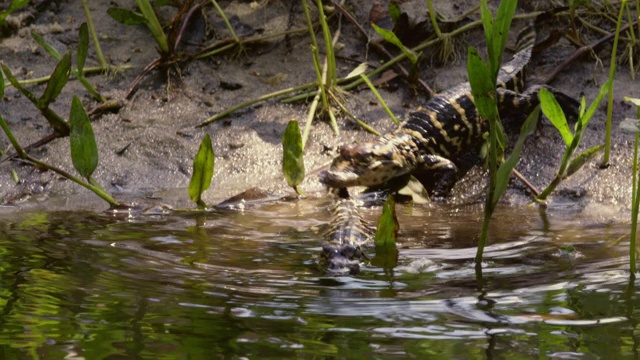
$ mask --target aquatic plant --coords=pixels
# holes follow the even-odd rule
[[[69,133],[72,163],[77,172],[81,175],[82,179],[61,169],[30,156],[21,146],[13,134],[4,118],[0,114],[0,126],[15,150],[18,157],[41,168],[52,171],[71,181],[90,190],[109,204],[113,208],[121,205],[120,203],[108,194],[92,177],[98,163],[98,152],[93,132],[89,118],[85,110],[77,96],[73,96],[69,118],[69,124],[63,122],[69,127]],[[53,86],[46,88],[51,90],[45,92],[49,97],[54,98],[58,95],[54,94],[59,91],[60,88]],[[0,99],[4,94],[4,80],[0,75]],[[56,68],[68,68],[70,61],[65,61],[62,66]],[[52,77],[52,81],[58,80],[58,75]],[[62,58],[69,58],[68,54]],[[62,69],[56,71],[63,73]]]
[[[195,202],[199,210],[204,210],[207,205],[202,199],[202,195],[210,186],[213,174],[215,156],[209,134],[206,134],[201,142],[198,152],[194,158],[193,167],[193,172],[188,189],[188,193],[191,200]]]
[[[475,259],[478,268],[482,260],[483,252],[486,242],[490,220],[496,205],[503,193],[513,168],[517,162],[518,155],[514,161],[505,162],[501,166],[504,170],[499,172],[499,158],[506,140],[498,114],[496,98],[496,82],[501,63],[501,59],[506,43],[512,18],[515,12],[517,1],[501,1],[495,19],[488,8],[485,0],[481,0],[481,18],[484,30],[487,47],[488,58],[486,64],[480,57],[476,49],[470,46],[468,53],[468,70],[469,80],[477,109],[480,115],[489,122],[489,150],[488,157],[489,185],[484,210],[484,219]],[[524,124],[531,123],[534,121],[528,121]]]
[[[303,154],[303,142],[298,123],[297,121],[293,120],[288,123],[282,141],[283,151],[282,168],[283,174],[289,186],[291,186],[298,194],[302,194],[297,186],[303,181],[305,174],[305,170]]]
[[[576,172],[586,163],[598,154],[603,149],[604,145],[598,145],[586,150],[577,156],[573,156],[580,143],[587,126],[604,97],[612,86],[612,80],[609,80],[602,86],[598,95],[587,110],[585,97],[583,97],[580,104],[579,117],[575,125],[575,132],[572,133],[567,123],[565,115],[552,93],[543,88],[539,94],[540,101],[543,112],[546,116],[560,133],[565,145],[565,151],[558,171],[556,175],[549,185],[535,198],[539,201],[545,201],[546,199],[562,181]]]
[[[640,178],[638,175],[638,153],[640,138],[640,99],[636,98],[631,98],[625,97],[625,100],[630,102],[637,107],[636,115],[636,119],[627,118],[620,123],[620,127],[623,132],[634,134],[634,150],[632,168],[632,205],[631,218],[630,239],[629,252],[630,270],[632,278],[634,278],[637,271],[636,262],[636,257],[637,249],[636,245],[637,233],[638,217],[640,205]]]

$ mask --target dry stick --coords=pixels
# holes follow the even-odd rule
[[[562,70],[586,54],[594,51],[597,47],[601,46],[615,36],[615,33],[610,33],[610,34],[598,40],[593,44],[580,47],[575,51],[573,55],[566,60],[553,71],[542,83],[547,84],[553,80]],[[627,31],[631,25],[637,25],[637,20],[634,23],[621,28],[619,32]]]

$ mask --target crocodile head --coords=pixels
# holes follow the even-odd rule
[[[410,173],[415,169],[417,161],[416,146],[410,136],[385,136],[379,141],[367,143],[343,145],[339,150],[339,154],[333,161],[330,169],[319,174],[320,181],[329,187],[338,188],[356,186],[373,186],[378,185],[397,177]]]
[[[322,256],[323,260],[327,265],[327,273],[330,275],[353,275],[359,272],[360,264],[360,259],[364,256],[359,246],[355,246],[351,244],[328,244],[323,246]]]

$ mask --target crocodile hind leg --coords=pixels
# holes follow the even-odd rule
[[[578,119],[579,109],[579,102],[567,95],[551,87],[544,85],[536,85],[529,88],[525,91],[521,93],[517,93],[511,90],[501,88],[497,88],[498,102],[500,105],[500,114],[502,118],[516,118],[524,120],[540,102],[538,95],[541,88],[544,88],[553,94],[564,112],[566,117],[573,120]]]

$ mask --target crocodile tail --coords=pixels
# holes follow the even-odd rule
[[[511,60],[501,67],[498,77],[498,86],[517,92],[515,93],[521,92],[524,88],[524,84],[525,80],[524,71],[531,57],[536,36],[535,21],[529,21],[526,26],[522,29],[518,35],[516,46],[516,51]]]

